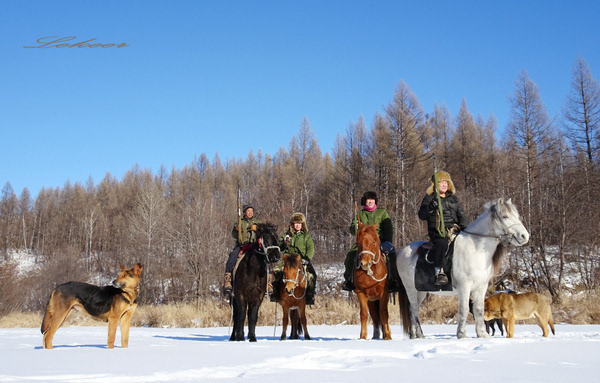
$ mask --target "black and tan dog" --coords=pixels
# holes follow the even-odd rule
[[[53,290],[47,305],[41,328],[43,336],[43,347],[48,350],[53,348],[52,341],[57,330],[63,323],[72,309],[77,309],[89,315],[98,320],[108,322],[108,349],[114,348],[117,327],[120,322],[121,330],[121,343],[123,348],[128,347],[130,323],[133,314],[137,306],[136,300],[138,293],[138,286],[143,266],[139,263],[129,270],[121,264],[122,270],[110,286],[100,286],[79,282],[69,282],[59,285]]]

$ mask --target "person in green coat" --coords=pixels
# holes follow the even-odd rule
[[[223,296],[229,296],[232,291],[232,272],[243,245],[247,243],[252,243],[256,242],[256,225],[260,223],[254,215],[254,208],[252,204],[245,204],[242,211],[243,217],[240,219],[239,226],[237,221],[233,226],[231,234],[235,239],[236,243],[229,255],[226,264],[224,279],[223,292]]]
[[[363,195],[360,202],[363,207],[359,212],[360,222],[366,225],[373,225],[378,224],[377,231],[381,244],[382,251],[386,254],[393,254],[395,260],[395,249],[392,244],[393,238],[393,227],[391,219],[389,215],[385,209],[377,207],[378,199],[377,194],[373,191],[366,191]],[[354,264],[354,260],[357,250],[356,242],[347,254],[344,264],[345,268],[344,276],[345,282],[341,288],[346,291],[354,291],[355,287],[352,279]],[[355,237],[358,229],[358,222],[356,216],[353,216],[351,225],[349,231]]]
[[[313,305],[316,286],[317,275],[311,263],[314,256],[314,242],[311,235],[308,231],[305,216],[301,213],[294,213],[291,218],[289,226],[282,235],[279,242],[279,247],[284,254],[295,255],[301,255],[302,263],[306,266],[307,276],[306,304]],[[270,300],[273,302],[279,302],[279,289],[282,277],[284,262],[282,258],[273,268],[273,278],[272,285],[273,289]]]

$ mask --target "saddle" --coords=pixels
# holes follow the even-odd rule
[[[241,261],[244,257],[247,252],[252,249],[253,245],[253,244],[249,242],[244,244],[243,244],[241,249],[239,253],[235,264],[233,268],[232,275],[232,286],[235,279],[235,276],[237,272],[238,267]]]
[[[449,245],[448,251],[444,257],[444,262],[443,269],[448,278],[448,284],[444,285],[435,285],[436,278],[435,267],[426,257],[433,246],[430,242],[426,242],[417,249],[417,261],[415,269],[415,288],[419,291],[427,292],[448,291],[452,291],[452,281],[451,276],[452,262],[452,258],[454,247],[454,240]]]

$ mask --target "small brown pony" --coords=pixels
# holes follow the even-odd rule
[[[373,323],[373,339],[379,339],[381,330],[385,340],[392,340],[389,323],[388,306],[389,295],[388,278],[385,256],[380,249],[380,241],[376,230],[378,225],[365,225],[358,221],[357,242],[357,252],[354,273],[355,292],[360,302],[361,339],[367,339],[367,321],[370,313]]]
[[[304,340],[311,340],[307,327],[307,320],[305,312],[306,304],[306,300],[307,274],[303,264],[302,264],[300,255],[292,255],[284,254],[283,283],[280,284],[280,295],[279,303],[282,307],[283,311],[281,340],[285,340],[288,323],[288,318],[291,319],[291,328],[290,339],[299,339],[303,326],[304,332]]]

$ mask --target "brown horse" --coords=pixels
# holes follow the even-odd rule
[[[380,249],[380,241],[376,230],[378,225],[364,225],[358,221],[357,242],[357,252],[354,273],[355,294],[357,294],[360,304],[360,312],[361,328],[360,339],[367,339],[367,323],[369,314],[371,315],[374,330],[373,339],[379,339],[381,329],[385,340],[391,340],[391,331],[388,321],[389,317],[388,312],[389,289],[388,284],[388,276],[385,258]]]
[[[299,339],[299,336],[302,332],[301,324],[304,330],[304,340],[311,340],[307,328],[307,320],[305,312],[306,302],[305,298],[307,283],[307,274],[304,265],[302,264],[300,255],[292,255],[284,254],[283,283],[280,284],[280,295],[279,303],[282,307],[283,311],[281,340],[285,340],[288,323],[288,316],[291,320],[292,329],[291,327],[290,339]]]

